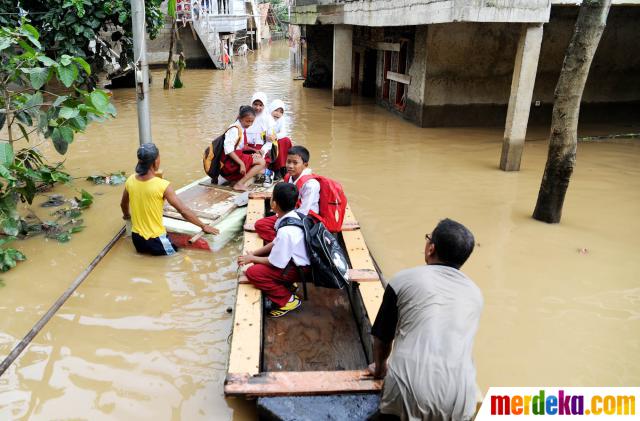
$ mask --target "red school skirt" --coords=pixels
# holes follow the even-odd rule
[[[240,165],[228,156],[226,154],[223,158],[223,165],[219,173],[228,181],[235,182],[240,180],[245,176],[240,173]],[[243,150],[239,149],[235,151],[237,156],[241,159],[244,164],[247,171],[254,165],[254,163],[252,155],[243,153]]]

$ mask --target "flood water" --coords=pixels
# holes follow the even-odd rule
[[[637,386],[640,382],[640,263],[640,141],[581,142],[561,225],[547,225],[531,219],[546,157],[546,128],[530,128],[520,173],[505,173],[498,170],[502,133],[500,128],[421,129],[360,98],[352,107],[332,108],[330,91],[302,88],[301,81],[292,81],[286,45],[275,44],[244,61],[238,58],[234,71],[186,70],[183,89],[169,92],[162,89],[162,72],[155,71],[151,97],[153,138],[160,148],[164,175],[176,188],[202,176],[201,155],[207,143],[233,121],[238,105],[248,103],[253,92],[259,89],[282,99],[290,106],[294,140],[310,148],[312,169],[341,181],[371,250],[387,278],[402,268],[423,264],[424,236],[445,216],[466,224],[476,235],[477,248],[463,269],[481,287],[486,302],[474,351],[481,391],[491,386]],[[129,240],[121,240],[0,380],[0,419],[253,419],[252,404],[223,398],[222,392],[232,315],[226,311],[233,303],[240,238],[215,255],[188,250],[164,259],[136,255]],[[16,244],[30,259],[2,276],[5,286],[0,289],[0,354],[4,357],[122,226],[119,203],[122,187],[94,186],[79,179],[76,185],[95,194],[95,203],[84,215],[87,228],[65,245],[38,238]],[[119,117],[105,124],[95,124],[71,146],[65,167],[76,176],[133,170],[138,140],[134,91],[117,89],[113,94]],[[638,127],[597,127],[581,128],[581,136],[636,131]],[[52,159],[58,158],[50,148],[45,148]]]

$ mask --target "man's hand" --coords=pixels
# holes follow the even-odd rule
[[[239,256],[238,259],[238,264],[242,266],[248,264],[253,263],[254,256],[250,254],[246,254],[248,255]]]
[[[243,175],[246,175],[246,167],[244,163],[245,162],[240,162],[239,165],[240,169],[240,173]]]
[[[202,227],[202,229],[205,233],[215,235],[219,234],[219,230],[209,225],[206,225]]]
[[[378,366],[377,368],[375,363],[371,363],[368,367],[368,369],[369,373],[374,376],[373,377],[377,379],[381,379],[385,377],[386,376],[387,368],[386,363],[382,366],[381,366],[379,370]]]

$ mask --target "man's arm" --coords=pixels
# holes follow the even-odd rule
[[[124,188],[123,195],[122,194],[121,204],[120,204],[123,216],[123,219],[127,220],[131,218],[129,208],[129,196],[128,192],[126,188]]]
[[[371,332],[374,338],[373,353],[374,363],[368,368],[376,378],[382,378],[386,375],[387,361],[391,351],[398,321],[397,295],[391,286],[387,285],[384,294],[383,299]]]
[[[171,186],[167,186],[164,193],[164,198],[189,222],[197,226],[201,229],[206,233],[213,234],[217,234],[220,232],[215,228],[210,226],[203,223],[193,212],[193,211],[183,204],[177,196]]]

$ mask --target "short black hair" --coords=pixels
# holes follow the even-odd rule
[[[447,218],[440,221],[431,234],[431,241],[434,245],[438,257],[440,261],[449,266],[459,269],[466,261],[471,254],[474,248],[474,236],[465,226],[453,220]]]
[[[255,112],[252,107],[247,105],[242,105],[244,106],[240,106],[239,110],[238,119],[240,119],[246,117],[247,115],[251,115],[255,117]]]
[[[288,212],[294,209],[298,200],[298,190],[294,183],[290,183],[280,182],[275,185],[272,198],[284,212]]]
[[[296,155],[300,157],[304,163],[308,163],[310,159],[310,154],[307,148],[303,146],[297,145],[292,147],[288,150],[288,155]]]

